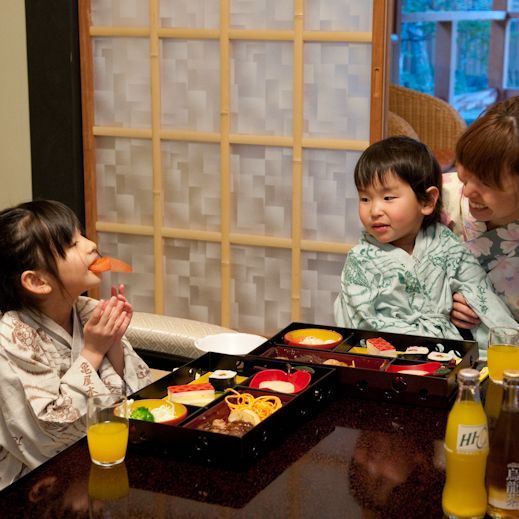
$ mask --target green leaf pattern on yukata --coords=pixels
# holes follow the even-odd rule
[[[398,277],[400,282],[405,288],[406,293],[411,294],[419,294],[423,293],[423,286],[418,279],[414,274],[408,271],[398,272]]]
[[[480,305],[478,313],[481,317],[481,314],[486,315],[488,314],[488,307],[487,303],[488,299],[486,293],[487,295],[488,290],[488,286],[484,286],[480,284],[477,288],[477,298]]]
[[[370,284],[367,278],[364,273],[363,263],[359,261],[355,255],[351,254],[347,263],[347,267],[345,273],[345,282],[348,284],[354,284],[362,286],[370,289]]]

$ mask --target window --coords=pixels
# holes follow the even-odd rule
[[[440,97],[454,106],[469,123],[485,108],[498,98],[516,95],[519,88],[519,1],[489,0],[402,0],[396,2],[396,9],[392,80],[404,86]]]

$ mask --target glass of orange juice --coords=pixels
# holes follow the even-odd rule
[[[519,369],[519,328],[496,327],[490,330],[488,352],[488,366],[490,378],[495,382],[502,383],[504,369],[510,369],[515,370]]]
[[[89,397],[87,407],[87,441],[92,462],[103,467],[111,467],[124,461],[128,442],[128,434],[129,428],[126,397],[115,394],[103,394]]]

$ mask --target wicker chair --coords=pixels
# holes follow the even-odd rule
[[[418,139],[429,146],[440,163],[444,171],[450,169],[454,164],[456,142],[467,126],[459,114],[451,105],[439,98],[397,85],[389,85],[389,109],[390,113],[388,129],[389,135],[408,134],[402,133],[400,128],[391,122],[391,113],[395,114],[409,124],[417,135]]]
[[[415,139],[420,140],[416,132],[412,126],[404,119],[400,116],[393,112],[388,111],[388,135],[391,136],[404,135]]]

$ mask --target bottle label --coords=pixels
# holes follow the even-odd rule
[[[498,489],[491,486],[489,488],[489,504],[494,507],[506,510],[519,510],[519,463],[512,462],[507,465],[506,485],[505,489]]]
[[[488,449],[488,433],[487,424],[483,424],[479,425],[459,425],[458,428],[456,450],[459,453],[477,453],[482,451]]]

